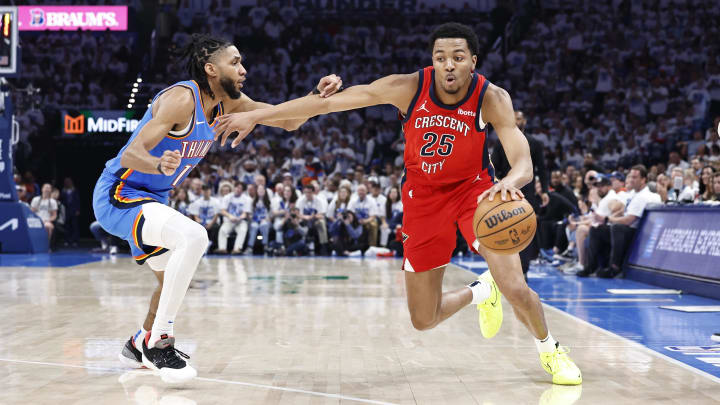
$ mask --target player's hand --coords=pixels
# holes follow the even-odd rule
[[[502,181],[497,182],[490,188],[484,192],[478,197],[477,201],[478,205],[483,199],[487,197],[489,201],[493,201],[496,194],[499,193],[502,201],[507,201],[509,195],[512,200],[520,200],[525,197],[522,192],[517,188],[508,184],[507,184]]]
[[[221,139],[220,145],[224,146],[228,138],[232,133],[237,132],[237,135],[230,145],[234,148],[239,145],[242,140],[252,131],[257,124],[255,117],[252,111],[222,115],[222,116],[218,118],[218,122],[215,128],[215,140]]]
[[[159,166],[161,173],[167,176],[174,174],[176,170],[179,166],[181,162],[181,155],[179,150],[169,151],[171,150],[166,150],[160,158]]]
[[[334,74],[331,74],[320,79],[317,88],[320,92],[319,96],[324,98],[336,93],[342,86],[342,81],[340,77]]]

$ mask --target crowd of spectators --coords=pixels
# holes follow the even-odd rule
[[[304,255],[313,254],[346,256],[351,255],[387,255],[402,254],[400,230],[403,210],[400,195],[399,175],[390,164],[386,171],[365,174],[364,165],[344,176],[331,170],[324,172],[322,163],[313,158],[299,159],[295,177],[291,171],[279,171],[267,177],[267,170],[259,170],[256,159],[236,160],[231,152],[208,156],[205,163],[172,192],[169,205],[205,226],[210,236],[209,252],[223,254],[246,254],[263,252],[269,255]]]
[[[193,32],[207,32],[230,39],[240,47],[249,77],[243,92],[261,102],[276,103],[307,94],[324,74],[339,73],[347,85],[365,83],[389,73],[411,72],[430,63],[427,36],[440,20],[455,20],[472,25],[481,39],[478,71],[510,92],[515,107],[524,111],[528,120],[526,132],[544,144],[547,169],[552,173],[551,192],[543,197],[538,235],[544,258],[551,261],[563,255],[583,258],[565,265],[580,273],[586,258],[578,246],[593,238],[584,218],[599,222],[593,215],[626,214],[631,200],[618,199],[623,205],[605,203],[597,190],[605,190],[608,180],[615,195],[622,194],[626,177],[635,178],[637,164],[645,164],[645,185],[664,202],[702,202],[716,200],[720,184],[720,138],[717,132],[720,113],[720,51],[715,45],[720,4],[709,0],[637,2],[627,0],[542,2],[519,40],[507,48],[493,46],[491,14],[429,10],[401,16],[395,12],[324,16],[293,7],[291,2],[259,2],[255,7],[235,7],[232,1],[184,1],[162,10],[176,28],[170,35],[153,38],[152,56],[138,73],[112,62],[115,58],[124,63],[137,45],[131,37],[105,33],[44,33],[24,41],[28,48],[39,50],[20,79],[43,88],[42,102],[20,110],[25,127],[42,131],[44,109],[37,107],[91,104],[111,109],[124,108],[124,96],[113,96],[118,87],[103,88],[113,75],[142,75],[139,97],[150,97],[176,79],[184,79],[183,65],[173,60],[172,51],[183,46]],[[294,132],[259,126],[236,151],[215,147],[186,183],[175,191],[171,204],[202,222],[211,231],[214,251],[242,253],[263,246],[268,253],[287,254],[367,252],[369,246],[398,250],[396,233],[401,203],[394,198],[402,172],[404,143],[394,108],[376,107],[314,118]],[[41,67],[54,57],[61,58],[70,43],[87,43],[82,52],[66,56],[81,68],[54,67],[51,76]],[[98,74],[87,67],[105,61]],[[497,138],[489,132],[490,150]],[[91,93],[104,100],[89,99]]]
[[[80,209],[81,204],[79,195],[71,178],[65,177],[62,190],[49,183],[44,183],[41,188],[36,181],[32,172],[27,171],[23,176],[15,173],[14,180],[19,202],[27,206],[42,220],[43,226],[48,234],[51,249],[55,249],[60,242],[65,246],[78,246],[80,231],[79,225]]]

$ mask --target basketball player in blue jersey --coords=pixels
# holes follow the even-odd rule
[[[93,206],[97,219],[105,230],[128,241],[137,264],[148,263],[160,283],[152,296],[149,310],[142,329],[128,340],[120,356],[121,361],[134,367],[147,367],[158,372],[164,381],[172,383],[185,382],[198,374],[185,360],[188,356],[175,348],[173,326],[179,309],[198,264],[208,244],[207,232],[203,226],[166,205],[170,190],[181,183],[206,154],[214,141],[213,127],[218,117],[226,112],[243,112],[271,106],[252,100],[240,91],[247,76],[239,50],[231,43],[205,35],[194,35],[182,54],[187,58],[187,70],[192,80],[179,82],[158,93],[128,142],[114,159],[107,162],[94,190]],[[316,89],[324,97],[337,92],[342,83],[338,76],[332,75],[322,78]],[[305,123],[305,119],[266,121],[267,125],[293,130]]]

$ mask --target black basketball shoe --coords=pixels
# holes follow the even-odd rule
[[[135,347],[134,338],[135,337],[131,336],[124,346],[121,352],[118,356],[119,360],[126,366],[133,368],[143,368],[145,367],[142,362],[142,353]]]
[[[163,381],[167,383],[181,383],[189,380],[197,376],[197,371],[187,363],[184,359],[189,359],[189,356],[174,347],[175,341],[174,337],[163,334],[160,339],[156,342],[152,348],[148,348],[147,345],[150,334],[149,332],[143,340],[142,348],[143,350],[142,360],[143,364],[150,369],[158,371]]]

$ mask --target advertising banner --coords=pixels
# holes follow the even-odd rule
[[[689,276],[698,279],[720,281],[720,221],[720,206],[688,206],[686,207],[666,207],[646,210],[646,216],[636,236],[634,247],[630,252],[627,262],[629,266],[651,271],[653,270]]]
[[[18,29],[28,31],[63,30],[97,30],[126,31],[128,24],[128,15],[127,6],[18,6]]]
[[[78,113],[74,113],[66,111],[62,111],[61,115],[63,135],[73,136],[97,134],[124,134],[129,135],[136,129],[142,117],[140,111],[134,110],[85,110]]]

